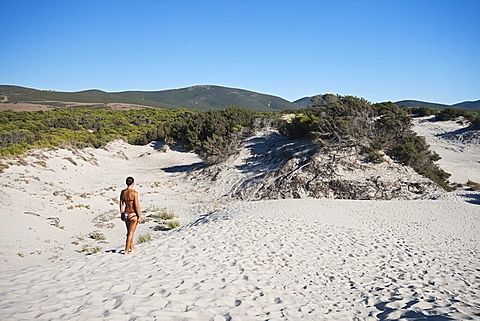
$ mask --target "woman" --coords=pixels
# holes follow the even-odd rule
[[[125,250],[124,254],[126,255],[134,250],[133,243],[133,237],[138,223],[142,221],[142,217],[138,200],[138,193],[133,190],[134,185],[134,181],[133,177],[128,177],[126,180],[127,188],[122,191],[120,197],[120,205],[121,219],[125,222],[127,230],[127,236]]]

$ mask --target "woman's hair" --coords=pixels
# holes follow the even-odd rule
[[[129,186],[133,184],[134,182],[134,178],[132,177],[128,177],[126,180],[126,184]]]

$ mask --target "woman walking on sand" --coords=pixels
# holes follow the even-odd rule
[[[134,250],[133,243],[133,237],[138,223],[142,221],[142,217],[138,200],[138,193],[133,190],[134,185],[134,181],[133,177],[128,177],[126,180],[127,188],[121,191],[120,200],[120,205],[121,219],[125,222],[127,231],[127,236],[125,250],[124,255],[130,254],[130,252]]]

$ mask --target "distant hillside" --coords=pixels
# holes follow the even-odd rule
[[[474,101],[467,101],[451,105],[439,104],[413,100],[402,100],[404,101],[399,101],[394,103],[399,106],[404,105],[408,107],[422,107],[443,108],[451,108],[474,109],[480,109],[480,100]]]
[[[110,103],[122,103],[140,105],[159,108],[170,109],[174,109],[179,107],[153,101],[146,101],[139,99],[132,99],[105,92],[100,90],[91,90],[76,92],[65,92],[38,90],[16,86],[0,85],[0,101],[7,103],[34,103],[49,104],[53,102],[75,102],[88,104],[95,103],[101,104]],[[55,107],[55,103],[51,104]]]
[[[28,103],[33,102],[47,104],[54,102],[104,103],[122,103],[139,105],[159,108],[170,109],[184,108],[192,110],[203,110],[222,109],[231,106],[235,106],[256,111],[279,111],[289,109],[298,109],[302,107],[279,97],[239,89],[207,85],[190,87],[179,89],[160,91],[137,91],[115,92],[110,93],[99,90],[89,90],[77,92],[63,92],[39,90],[15,86],[8,86],[4,85],[0,87],[0,101],[11,103]]]
[[[403,105],[409,107],[420,107],[443,108],[454,108],[475,109],[480,109],[480,100],[476,101],[467,101],[451,105],[442,104],[413,100],[404,100],[395,102],[396,105],[401,106]],[[293,102],[298,105],[299,105],[303,108],[307,107],[308,105],[312,105],[311,98],[313,97],[304,97]]]
[[[476,100],[478,101],[467,101],[460,103],[455,104],[450,107],[453,107],[457,108],[474,109],[480,109],[480,100]]]
[[[403,101],[398,101],[394,103],[399,106],[416,107],[422,107],[441,108],[446,108],[450,107],[449,105],[434,103],[425,102],[421,101],[411,100],[401,100]]]
[[[65,108],[65,102],[76,102],[76,107],[93,108],[106,108],[101,104],[117,103],[166,109],[174,109],[183,108],[191,110],[215,110],[235,106],[255,111],[278,111],[303,108],[313,104],[310,97],[305,97],[292,102],[279,97],[240,89],[209,85],[202,85],[170,90],[156,91],[139,91],[107,92],[95,89],[76,92],[64,92],[32,89],[18,86],[0,85],[0,103],[33,103],[56,108]],[[448,105],[411,100],[402,100],[394,103],[411,107],[426,107],[445,108],[449,107],[473,109],[480,109],[480,100],[463,102],[452,105]]]
[[[190,87],[170,90],[151,92],[135,91],[115,93],[116,95],[129,98],[150,100],[178,106],[183,108],[197,110],[223,109],[230,106],[234,106],[257,111],[277,111],[289,109],[299,109],[299,106],[279,97],[254,92],[240,89],[209,85],[201,85]]]
[[[304,108],[308,107],[308,106],[313,104],[311,100],[312,97],[304,97],[292,102],[298,105],[302,106],[302,108]]]

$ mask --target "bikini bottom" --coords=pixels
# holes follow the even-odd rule
[[[124,212],[123,214],[122,212],[123,217],[125,220],[129,220],[133,218],[135,216],[137,216],[135,212]]]

